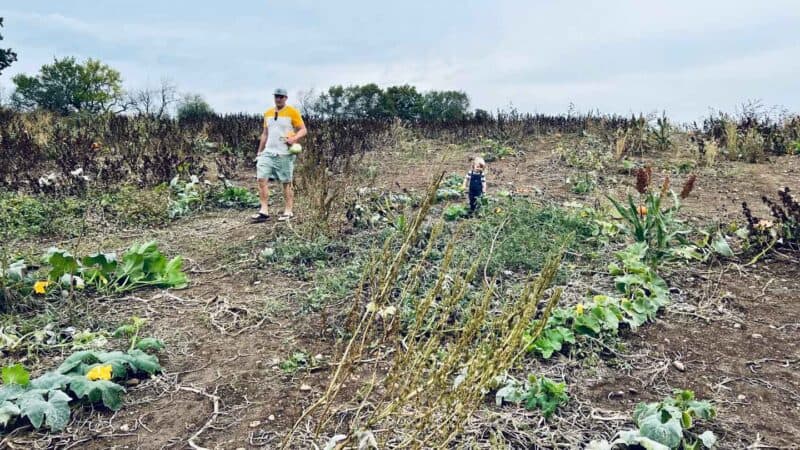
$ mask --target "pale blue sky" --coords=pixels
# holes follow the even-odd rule
[[[463,0],[459,2],[416,0],[389,2],[359,0],[278,2],[270,0],[186,1],[2,0],[0,16],[5,17],[2,46],[15,48],[20,60],[0,76],[0,85],[9,91],[14,73],[32,73],[55,57],[97,58],[121,71],[127,88],[155,87],[163,77],[174,81],[181,91],[202,93],[216,110],[224,112],[257,112],[269,106],[271,88],[285,85],[293,97],[299,90],[324,89],[333,84],[413,84],[422,89],[456,89],[468,92],[473,106],[493,110],[511,105],[528,112],[564,113],[572,102],[579,111],[598,109],[604,113],[652,112],[663,109],[683,122],[700,118],[712,108],[730,111],[745,101],[758,98],[767,106],[780,105],[794,112],[800,112],[800,1],[676,0],[665,2],[608,0],[563,2],[536,0]]]

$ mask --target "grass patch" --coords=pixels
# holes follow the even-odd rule
[[[19,238],[24,238],[32,236],[72,236],[81,228],[75,225],[82,220],[87,204],[81,200],[69,197],[57,198],[8,192],[0,192],[0,226],[5,234]]]
[[[119,191],[102,194],[99,199],[103,212],[116,222],[124,225],[141,227],[148,226],[156,226],[166,224],[170,218],[168,213],[170,205],[169,186],[163,184],[151,189],[143,189],[130,185],[123,186]]]
[[[483,217],[470,223],[469,240],[465,244],[463,257],[475,258],[489,253],[493,241],[495,241],[491,259],[486,269],[491,275],[505,270],[519,272],[535,272],[540,271],[549,253],[563,245],[567,250],[567,255],[581,255],[591,253],[596,245],[590,238],[596,234],[596,226],[587,218],[581,217],[577,212],[554,206],[538,206],[526,200],[510,199],[493,206]]]

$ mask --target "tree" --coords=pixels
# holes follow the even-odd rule
[[[363,86],[333,86],[319,96],[309,109],[325,117],[350,118],[369,118],[373,119],[395,117],[405,120],[434,120],[438,121],[459,120],[468,117],[469,97],[462,91],[432,91],[422,94],[414,86],[406,85],[389,87],[385,91],[375,84],[371,83]]]
[[[391,105],[387,100],[384,92],[377,84],[371,83],[361,86],[357,85],[345,87],[339,86],[333,86],[319,96],[310,109],[316,113],[328,117],[350,118],[355,119],[392,117],[394,115]]]
[[[404,120],[415,120],[421,118],[423,103],[423,95],[417,91],[416,87],[408,85],[392,86],[386,89],[385,95],[387,103],[389,103],[394,116]]]
[[[389,104],[387,104],[383,90],[377,84],[372,83],[362,86],[354,86],[346,88],[346,98],[347,102],[346,113],[346,117],[359,118],[369,118],[374,119],[390,117],[393,112]]]
[[[177,109],[177,116],[178,120],[195,120],[204,118],[213,115],[214,111],[201,95],[197,94],[186,94],[179,103]]]
[[[469,99],[466,93],[459,91],[431,91],[424,94],[423,111],[423,119],[428,120],[442,121],[463,119],[468,116]]]
[[[110,112],[116,106],[124,109],[121,104],[123,97],[120,73],[97,60],[89,59],[83,64],[77,63],[75,58],[55,59],[53,64],[43,65],[38,76],[29,76],[21,73],[13,78],[16,89],[12,96],[12,103],[17,107],[25,109],[40,108],[64,114],[75,112],[86,112],[93,113]]]
[[[163,118],[168,116],[172,105],[178,102],[178,95],[176,85],[168,80],[163,79],[159,88],[145,88],[128,93],[128,102],[130,109],[135,113],[143,115],[153,116],[157,118]]]
[[[474,114],[473,116],[475,120],[480,121],[487,121],[491,120],[491,114],[487,111],[483,109],[475,109]]]
[[[4,49],[0,48],[0,74],[2,74],[2,71],[8,67],[17,60],[17,54],[10,49]],[[3,26],[3,17],[0,17],[0,28],[4,27]],[[4,39],[0,33],[0,40]]]
[[[342,117],[345,101],[345,89],[340,85],[338,86],[331,86],[327,92],[321,93],[314,105],[313,110],[317,113],[325,117]]]
[[[302,90],[298,92],[296,102],[298,106],[299,112],[305,117],[311,116],[319,113],[316,109],[318,98],[313,88],[308,90]]]

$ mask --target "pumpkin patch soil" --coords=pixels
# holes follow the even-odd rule
[[[161,358],[166,374],[129,387],[123,409],[116,414],[85,409],[75,414],[69,429],[49,440],[23,429],[2,441],[9,448],[32,448],[35,443],[61,448],[130,449],[189,448],[188,440],[201,447],[225,449],[275,448],[299,416],[326,389],[336,342],[326,328],[327,315],[303,310],[303,299],[311,283],[253,263],[259,244],[274,235],[290,232],[284,224],[247,225],[247,212],[214,211],[127,237],[101,236],[89,240],[97,247],[122,248],[134,241],[157,238],[167,253],[185,255],[192,283],[190,289],[179,291],[147,291],[98,303],[92,311],[111,323],[135,315],[149,318],[152,334],[166,341],[167,351]],[[748,268],[739,261],[717,261],[709,265],[671,268],[664,274],[677,299],[657,321],[625,336],[626,350],[571,373],[570,396],[624,418],[614,421],[616,430],[632,426],[628,420],[637,401],[653,401],[677,388],[693,389],[700,398],[714,400],[719,416],[710,428],[721,438],[720,448],[800,448],[800,305],[796,291],[800,274],[800,254],[774,255]],[[683,216],[695,224],[741,222],[740,203],[746,200],[757,213],[765,213],[758,199],[786,185],[800,191],[800,157],[784,157],[762,164],[722,162],[713,169],[700,169],[695,192],[686,200]],[[543,139],[527,148],[524,155],[489,164],[489,193],[504,189],[544,201],[576,201],[591,205],[603,202],[603,193],[620,193],[631,187],[634,178],[623,172],[604,174],[595,194],[574,195],[565,180],[582,172],[565,166],[552,152],[554,140]],[[376,184],[395,190],[423,191],[428,179],[438,172],[466,172],[471,149],[461,149],[438,159],[392,163],[392,158],[383,158]],[[277,366],[294,351],[321,356],[319,367],[287,374]],[[611,438],[605,426],[585,438]],[[679,186],[688,174],[671,174],[673,186]],[[656,167],[666,167],[670,161],[657,158],[648,160]],[[253,174],[243,172],[240,182],[251,183]],[[355,388],[348,386],[343,396],[353,396]]]

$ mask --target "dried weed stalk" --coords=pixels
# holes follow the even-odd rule
[[[340,449],[357,444],[367,436],[389,448],[444,448],[458,437],[467,421],[480,405],[497,378],[514,365],[524,353],[526,335],[537,312],[540,302],[555,276],[560,263],[561,253],[551,257],[537,279],[529,284],[519,297],[496,304],[493,283],[481,287],[480,300],[468,305],[459,320],[454,320],[473,285],[479,264],[474,262],[469,268],[454,267],[455,240],[449,242],[437,271],[437,280],[422,293],[418,293],[423,266],[442,228],[441,223],[434,227],[423,254],[413,263],[409,263],[409,250],[418,242],[421,226],[433,200],[440,177],[432,186],[398,252],[393,252],[388,244],[364,277],[353,303],[351,334],[323,396],[305,411],[282,445],[287,449],[300,424],[314,414],[317,438],[334,417],[348,417],[335,448]],[[362,403],[356,408],[337,409],[336,401],[346,382],[352,385],[355,378]],[[413,318],[402,335],[390,311],[397,311],[403,298],[415,298]],[[551,296],[532,335],[535,340],[562,293],[558,288]],[[370,376],[359,378],[355,368],[368,351],[377,357]],[[404,267],[408,269],[400,287],[398,282]],[[379,363],[386,354],[394,354],[392,360]]]

